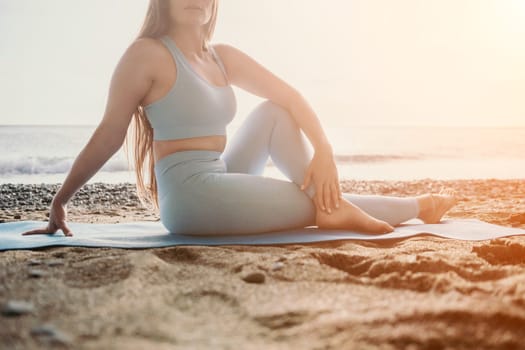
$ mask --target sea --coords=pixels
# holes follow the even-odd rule
[[[375,127],[329,128],[325,130],[333,148],[341,180],[349,179],[360,180],[407,180],[430,179],[448,180],[461,179],[525,179],[525,128],[451,127]],[[39,125],[0,125],[0,183],[31,184],[63,183],[75,159],[86,144],[97,126]],[[122,147],[87,183],[99,182],[110,183],[135,182],[135,176],[132,168],[128,163]],[[264,175],[284,179],[283,175],[269,160]]]

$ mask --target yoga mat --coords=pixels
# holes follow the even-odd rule
[[[466,220],[447,220],[437,224],[423,224],[418,220],[411,220],[397,227],[394,232],[378,235],[370,235],[344,230],[323,230],[315,227],[259,234],[244,235],[194,236],[171,234],[158,222],[141,221],[111,224],[68,223],[74,234],[74,237],[65,237],[61,230],[54,234],[22,236],[21,233],[28,230],[45,227],[45,221],[23,221],[0,224],[0,250],[26,249],[55,246],[113,247],[118,248],[149,248],[182,245],[260,245],[305,243],[351,239],[356,240],[382,240],[406,238],[422,234],[430,234],[445,238],[464,240],[484,240],[513,235],[525,235],[525,230],[521,229],[496,225],[473,219]]]

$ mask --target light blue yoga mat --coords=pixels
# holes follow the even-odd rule
[[[491,224],[482,221],[470,220],[447,220],[437,224],[421,224],[419,220],[412,220],[396,228],[394,232],[380,235],[367,235],[355,232],[340,230],[323,230],[316,228],[309,228],[251,235],[205,236],[191,236],[171,234],[164,228],[160,222],[149,222],[145,221],[111,224],[68,223],[74,234],[74,237],[65,237],[60,230],[55,234],[22,236],[21,232],[37,228],[44,228],[46,223],[42,221],[23,221],[0,224],[0,250],[25,249],[54,246],[114,247],[119,248],[149,248],[182,245],[262,245],[306,243],[341,240],[381,240],[405,238],[423,234],[430,234],[446,238],[476,241],[514,235],[525,235],[525,230]]]

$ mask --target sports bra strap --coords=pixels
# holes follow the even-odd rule
[[[166,36],[164,36],[159,39],[165,44],[165,45],[171,53],[173,57],[178,59],[180,54],[178,49],[170,38]]]
[[[160,40],[164,43],[171,53],[174,58],[178,61],[180,59],[179,55],[183,55],[182,54],[178,48],[174,43],[171,38],[170,39],[167,35],[160,37]],[[228,84],[229,84],[229,80],[224,66],[220,58],[211,45],[208,45],[209,50],[213,58],[218,65],[222,72],[227,83]]]
[[[208,46],[213,57],[219,66],[226,80],[227,84],[230,84],[225,68],[220,58],[217,54],[214,49],[211,45],[208,45]]]

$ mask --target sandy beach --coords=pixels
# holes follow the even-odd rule
[[[525,237],[514,237],[476,242],[449,240],[426,235],[399,241],[377,242],[349,241],[279,246],[178,247],[136,250],[65,247],[0,252],[0,349],[70,348],[75,349],[522,349],[525,324]],[[345,192],[402,196],[438,191],[443,187],[455,189],[460,201],[444,218],[474,218],[503,226],[525,228],[525,180],[456,180],[440,181],[428,179],[415,181],[343,181]],[[139,204],[133,184],[93,184],[84,186],[68,205],[69,222],[120,222],[159,219],[159,215]],[[21,220],[41,220],[44,227],[50,202],[59,185],[36,185],[0,184],[0,223]]]

